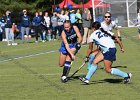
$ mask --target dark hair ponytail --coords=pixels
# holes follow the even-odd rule
[[[96,21],[92,23],[92,28],[95,28],[97,31],[101,26],[100,22]]]

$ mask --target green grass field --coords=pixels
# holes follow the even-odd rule
[[[112,66],[117,67],[122,70],[127,72],[131,72],[133,74],[131,84],[124,84],[121,82],[122,78],[116,76],[112,76],[106,73],[103,69],[99,68],[90,81],[90,85],[84,85],[80,80],[76,78],[72,79],[66,83],[61,83],[60,78],[63,69],[58,66],[59,54],[58,49],[60,46],[60,41],[54,41],[43,43],[41,42],[37,44],[35,43],[24,44],[20,44],[17,46],[7,46],[7,42],[0,42],[0,100],[87,100],[140,100],[140,74],[139,76],[140,70],[140,40],[137,39],[137,28],[124,28],[120,30],[122,31],[123,43],[125,47],[125,53],[120,52],[117,45],[118,50],[117,55],[117,61]],[[83,63],[83,58],[86,53],[87,46],[83,46],[78,53],[74,63],[73,63],[70,75]],[[87,68],[86,66],[80,70],[75,76],[84,75],[87,73]],[[21,43],[20,39],[15,41]],[[99,65],[103,67],[102,63]]]

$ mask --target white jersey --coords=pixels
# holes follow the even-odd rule
[[[137,24],[139,25],[137,25],[140,30],[140,13],[138,13],[137,20]]]
[[[115,44],[111,37],[104,33],[99,30],[95,30],[97,31],[94,31],[91,35],[89,39],[91,40],[88,42],[94,42],[95,44],[96,45],[100,47],[103,52],[104,53],[108,51],[110,47],[111,48],[115,48]]]
[[[63,25],[64,21],[66,20],[64,15],[60,15],[58,20],[58,24],[59,26]]]
[[[48,27],[50,27],[50,17],[48,16],[44,16],[44,24]]]
[[[106,31],[112,31],[112,29],[117,28],[118,28],[117,23],[116,25],[115,21],[111,21],[111,22],[108,26],[105,22],[104,20],[102,23],[101,21],[101,27]]]

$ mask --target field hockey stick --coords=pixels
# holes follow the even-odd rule
[[[72,78],[83,66],[87,63],[85,61],[73,74],[68,78]]]

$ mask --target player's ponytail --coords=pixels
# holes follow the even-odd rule
[[[112,35],[106,31],[102,28],[100,28],[101,32],[105,33],[106,34],[112,38],[114,40],[115,40],[115,36]]]
[[[95,28],[97,31],[101,26],[100,22],[96,21],[92,23],[92,28]]]

